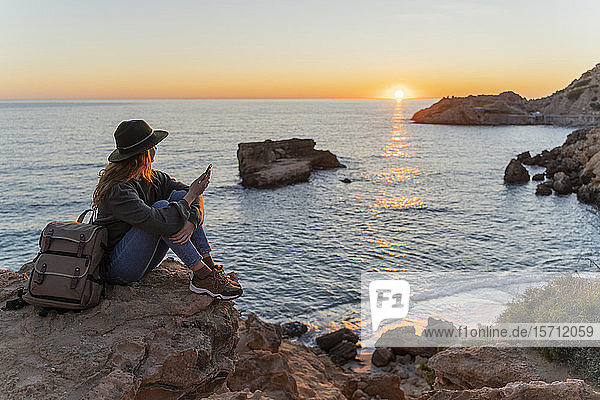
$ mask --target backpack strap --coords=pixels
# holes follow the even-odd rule
[[[47,263],[43,263],[40,269],[40,271],[35,271],[39,274],[38,275],[35,281],[38,284],[42,284],[43,282],[47,267]],[[34,268],[35,270],[35,267]]]
[[[82,257],[83,253],[83,250],[85,246],[85,234],[81,233],[83,234],[80,234],[80,240],[78,246],[77,253],[77,257]]]
[[[92,213],[90,216],[89,222],[87,223],[92,223],[93,219],[93,212],[94,210],[90,208],[91,209],[87,209],[80,214],[77,220],[77,222],[82,223],[85,217],[88,212],[92,211]]]
[[[49,249],[51,244],[52,238],[53,232],[54,234],[54,230],[55,229],[51,228],[48,230],[48,234],[46,235],[45,236],[47,239],[45,242],[44,247],[41,251],[45,253]],[[45,235],[44,234],[42,230],[42,236],[43,236]],[[41,236],[40,238],[40,244],[41,242]]]
[[[16,299],[7,301],[5,307],[2,308],[3,311],[10,310],[18,310],[30,304],[26,302],[23,298],[22,299],[24,289],[23,288],[19,288],[17,294],[18,297]]]

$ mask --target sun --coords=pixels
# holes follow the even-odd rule
[[[401,100],[404,96],[404,92],[401,90],[396,90],[395,93],[395,97],[397,100]]]

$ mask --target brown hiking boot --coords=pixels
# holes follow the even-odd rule
[[[189,287],[192,292],[200,294],[207,294],[211,296],[225,300],[229,300],[237,298],[243,294],[243,290],[239,284],[235,285],[222,273],[218,271],[214,271],[202,279],[192,272]]]
[[[234,273],[225,274],[222,265],[215,265],[215,266],[211,268],[224,279],[228,279],[231,284],[233,285],[241,288],[241,284],[238,282],[237,275]]]

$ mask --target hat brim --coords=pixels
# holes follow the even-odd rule
[[[137,146],[131,149],[126,150],[122,150],[116,149],[109,155],[108,160],[110,162],[115,162],[122,161],[149,149],[153,147],[161,141],[168,136],[168,132],[163,130],[153,130],[151,135],[148,139],[141,143]]]

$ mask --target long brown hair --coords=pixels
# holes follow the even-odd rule
[[[93,193],[92,208],[96,209],[101,201],[108,193],[114,185],[121,183],[127,182],[132,179],[137,179],[142,178],[154,185],[151,177],[152,171],[151,164],[154,151],[152,148],[119,162],[109,162],[106,167],[99,172],[99,182]]]

